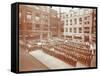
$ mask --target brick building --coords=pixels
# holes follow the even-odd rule
[[[86,43],[86,42],[90,43],[92,40],[92,31],[93,29],[92,28],[95,21],[93,21],[94,17],[93,19],[93,9],[88,9],[84,8],[84,9],[79,8],[77,9],[74,8],[72,9],[68,12],[63,13],[62,15],[62,19],[64,22],[64,31],[63,36],[64,34],[64,39],[71,41],[77,42],[80,43]]]
[[[29,5],[25,6],[26,5],[20,5],[19,14],[19,25],[20,29],[19,27],[20,38],[24,39],[25,41],[25,39],[29,40],[27,39],[37,40],[50,39],[48,38],[56,37],[60,36],[61,32],[61,24],[60,19],[57,15],[57,11],[48,6],[44,7],[46,6],[37,6],[33,5],[35,6],[31,5],[33,6]]]

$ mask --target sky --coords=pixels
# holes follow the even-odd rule
[[[62,12],[69,12],[69,10],[73,8],[70,7],[52,7],[52,9],[56,9],[54,10],[58,11],[59,14],[59,10]]]

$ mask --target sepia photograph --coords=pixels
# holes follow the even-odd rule
[[[84,7],[60,6],[39,5],[25,4],[19,4],[19,15],[18,13],[19,22],[18,20],[19,32],[19,71],[36,71],[51,70],[70,69],[93,68],[97,67],[97,51],[96,47],[97,43],[96,39],[97,23],[96,25],[97,19],[97,12],[96,8]]]

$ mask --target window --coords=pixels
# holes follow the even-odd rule
[[[72,32],[72,28],[70,28],[70,32]]]
[[[31,12],[27,12],[26,17],[27,21],[30,21],[32,18],[32,16]]]
[[[80,26],[79,31],[79,33],[82,33],[82,28]]]
[[[87,22],[84,22],[84,24],[87,24]]]
[[[31,15],[29,13],[27,16],[28,21],[29,20],[31,20]]]
[[[87,25],[88,24],[91,22],[87,21]]]
[[[80,36],[74,36],[74,39],[82,39],[82,37]]]
[[[90,22],[90,16],[88,16],[84,18],[85,20],[84,24],[90,24],[89,20]]]
[[[35,19],[37,21],[39,21],[40,17],[39,19],[39,16],[36,16]]]
[[[84,42],[88,42],[89,40],[89,36],[84,36]]]
[[[74,24],[77,24],[77,19],[75,17],[74,22]]]
[[[84,20],[87,20],[87,17],[84,17]]]
[[[68,32],[68,28],[66,28],[66,32]]]
[[[35,15],[35,20],[38,21],[40,20],[40,15],[41,14],[37,13]]]
[[[72,18],[70,21],[70,25],[72,25]]]
[[[90,20],[90,16],[88,16],[88,20]]]
[[[66,20],[66,25],[68,25],[68,20]]]
[[[42,18],[47,19],[49,17],[47,15],[43,15]],[[38,17],[39,17],[39,16],[38,15]]]
[[[84,31],[84,33],[89,33],[89,31]]]
[[[80,23],[82,20],[82,18],[79,18]]]
[[[74,33],[76,33],[76,28],[74,28]]]
[[[40,27],[39,23],[38,25],[37,23],[35,26],[36,29],[39,29]]]
[[[47,23],[48,21],[48,16],[47,15],[43,15],[42,17],[42,21]],[[40,19],[40,17],[38,15],[39,19],[37,21],[41,20]]]
[[[84,17],[84,20],[90,20],[90,16],[86,16],[88,17]]]
[[[79,23],[82,24],[82,18],[79,18]]]
[[[88,27],[84,27],[84,29],[89,29],[87,30],[91,29]]]
[[[85,21],[84,24],[90,24],[90,22],[89,21]]]
[[[89,33],[90,31],[90,27],[84,27],[84,33]]]
[[[27,23],[31,23],[32,21],[32,16],[31,12],[27,12],[26,17],[26,19]]]
[[[66,18],[68,18],[68,15],[66,15]]]

